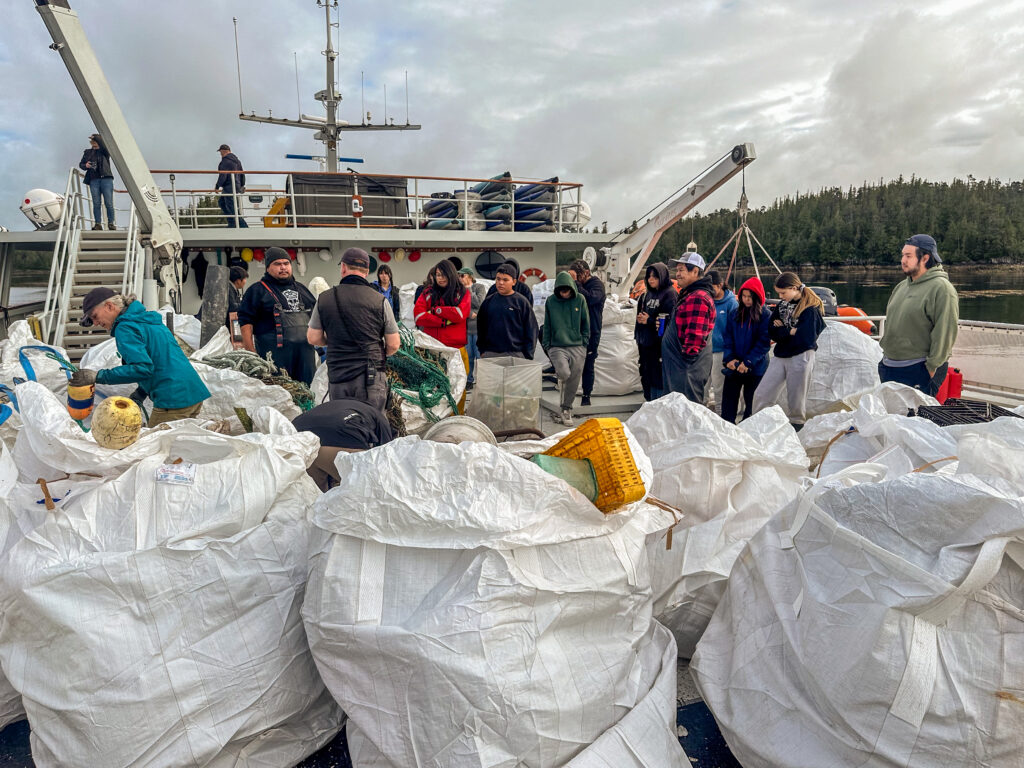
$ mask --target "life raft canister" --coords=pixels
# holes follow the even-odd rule
[[[838,317],[867,317],[867,313],[859,308],[846,305],[842,305],[837,308]],[[875,329],[875,324],[869,320],[864,320],[845,323],[854,327],[868,335],[872,335]]]

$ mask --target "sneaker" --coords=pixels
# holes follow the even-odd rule
[[[117,229],[116,225],[111,223],[112,224],[108,224],[107,229],[110,231],[116,231]]]
[[[583,395],[581,399],[581,407],[591,406],[591,399],[590,395]]]
[[[574,425],[574,423],[571,409],[562,409],[561,414],[561,422],[564,426],[572,428]]]
[[[103,230],[103,226],[101,223],[97,223],[93,225],[92,230],[94,231],[98,231]]]
[[[468,381],[466,386],[466,390],[468,391],[473,389],[476,382],[472,381]]]

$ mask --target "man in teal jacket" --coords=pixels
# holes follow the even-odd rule
[[[573,427],[572,405],[583,374],[591,328],[586,300],[578,294],[575,281],[568,272],[561,272],[556,276],[554,293],[545,302],[545,316],[542,338],[542,346],[555,371],[561,391],[561,422],[568,427]]]
[[[123,296],[108,288],[98,287],[89,292],[83,300],[82,327],[96,326],[109,330],[115,339],[122,366],[96,371],[81,369],[72,376],[71,385],[136,383],[152,400],[154,407],[148,423],[150,427],[170,421],[198,416],[203,401],[211,395],[157,312],[148,311],[132,296]]]
[[[930,235],[918,234],[907,239],[901,252],[901,269],[908,278],[896,286],[888,302],[883,336],[880,341],[884,356],[878,367],[881,382],[896,381],[918,389],[932,396],[937,393],[948,372],[948,363],[957,336],[959,315],[958,296],[941,264],[936,242]]]

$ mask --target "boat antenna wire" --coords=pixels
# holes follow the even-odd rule
[[[238,22],[237,17],[233,17],[234,34],[236,53],[236,67],[238,83],[239,97],[239,108],[240,114],[244,113],[244,110],[242,98],[242,85],[240,69],[240,61],[238,37]]]
[[[635,219],[639,221],[649,216],[690,186],[705,175],[726,157],[731,155],[732,149],[709,164],[708,166],[652,207],[646,212]],[[615,232],[615,236],[606,241],[605,246],[612,245],[616,237],[623,232]]]

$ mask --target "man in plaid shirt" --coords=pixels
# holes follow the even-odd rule
[[[704,404],[707,384],[711,373],[713,354],[711,340],[716,314],[710,278],[704,276],[705,262],[699,253],[686,253],[681,258],[669,260],[676,265],[676,279],[679,290],[679,298],[673,311],[673,322],[662,337],[663,377],[666,391],[679,392],[695,403]]]

